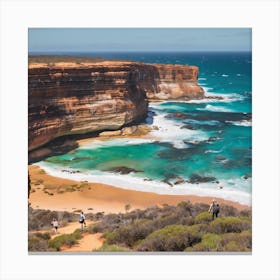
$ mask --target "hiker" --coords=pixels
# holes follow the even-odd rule
[[[85,227],[86,227],[85,216],[83,212],[81,212],[79,218],[79,222],[81,225],[82,230],[84,226]]]
[[[54,217],[51,223],[54,229],[55,233],[57,233],[58,227],[58,222]]]
[[[212,220],[214,220],[216,216],[217,219],[220,209],[220,207],[216,200],[213,199],[212,203],[210,205],[208,212],[210,212],[211,213],[212,211]]]

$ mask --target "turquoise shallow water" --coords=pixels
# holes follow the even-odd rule
[[[204,87],[207,95],[218,95],[223,96],[224,100],[203,100],[186,103],[178,102],[169,102],[150,104],[148,122],[159,127],[159,131],[153,131],[152,136],[158,141],[136,139],[132,140],[122,139],[106,141],[102,143],[95,141],[67,154],[51,157],[45,160],[42,165],[56,171],[67,170],[79,170],[79,179],[83,179],[83,174],[101,176],[103,181],[107,183],[106,176],[112,181],[111,173],[107,170],[116,167],[123,166],[142,171],[123,175],[115,175],[126,177],[129,185],[133,184],[133,178],[141,179],[143,183],[168,181],[173,182],[179,178],[184,179],[188,182],[180,185],[180,189],[197,186],[195,179],[199,176],[207,181],[198,186],[225,191],[231,191],[229,195],[235,195],[234,190],[247,194],[251,194],[252,156],[252,137],[251,114],[252,103],[251,92],[251,53],[191,54],[142,53],[119,54],[106,54],[101,56],[125,58],[152,63],[170,63],[198,65],[200,69],[199,83]],[[172,190],[176,193],[177,184]],[[163,185],[158,184],[158,189]]]

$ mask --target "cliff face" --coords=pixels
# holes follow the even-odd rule
[[[198,68],[191,66],[155,65],[132,62],[109,61],[92,63],[55,63],[51,65],[42,63],[33,63],[29,65],[28,89],[29,145],[29,151],[33,151],[47,143],[62,136],[76,134],[84,134],[89,132],[118,129],[123,126],[144,120],[147,114],[147,98],[157,100],[203,98],[203,91],[197,84]]]
[[[198,67],[194,66],[176,65],[162,64],[164,65],[157,64],[156,67],[159,74],[159,79],[158,83],[159,89],[157,92],[148,92],[147,95],[149,99],[162,100],[167,100],[178,99],[185,100],[196,99],[200,99],[204,97],[204,92],[202,88],[197,84],[198,74]]]

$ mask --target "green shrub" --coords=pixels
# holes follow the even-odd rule
[[[63,246],[68,246],[70,247],[76,244],[77,244],[78,240],[82,238],[82,235],[79,229],[76,229],[74,233],[70,234],[65,234],[58,236],[53,239],[49,240],[48,244],[49,248],[52,248],[56,250],[56,251],[60,251],[60,248]]]
[[[193,251],[205,252],[206,251],[222,251],[222,246],[221,242],[222,238],[220,235],[214,234],[205,234],[204,236],[203,234],[202,240],[200,243],[196,244],[191,248],[188,248],[188,251],[192,250]]]
[[[205,234],[203,233],[208,233],[209,231],[209,225],[207,224],[196,224],[190,227],[194,229],[195,229],[199,232]]]
[[[130,252],[131,250],[125,247],[120,246],[116,245],[111,245],[104,243],[102,247],[95,251],[102,252]]]
[[[221,204],[220,207],[220,214],[223,216],[234,216],[234,217],[238,216],[238,212],[239,213],[237,209],[234,207],[229,205]]]
[[[212,221],[212,217],[211,213],[207,212],[203,212],[201,213],[196,216],[194,222],[195,220],[195,224],[210,223]]]
[[[42,239],[47,240],[49,240],[51,237],[49,232],[42,233],[38,232],[34,234],[36,235],[35,236]]]
[[[245,217],[251,218],[252,216],[252,210],[250,209],[246,209],[244,211],[243,209],[240,213],[240,216]]]
[[[162,229],[156,231],[152,233],[139,245],[138,250],[141,251],[183,251],[186,247],[191,246],[196,243],[200,242],[201,238],[201,235],[194,226],[173,225],[169,225]]]
[[[244,230],[247,230],[251,228],[251,223],[249,219],[247,218],[227,217],[223,218],[218,218],[211,222],[210,227],[210,231],[217,234],[221,234],[231,232],[240,232]]]
[[[152,221],[145,219],[141,219],[134,222],[127,226],[122,226],[112,232],[107,232],[105,235],[108,244],[117,244],[121,245],[121,244],[126,246],[131,247],[138,241],[143,239],[154,230],[152,226]]]
[[[38,233],[34,233],[36,234],[29,234],[28,237],[28,251],[33,252],[40,252],[49,251],[48,248],[48,238],[50,237],[48,233],[46,234]]]
[[[236,241],[231,241],[224,246],[224,251],[233,252],[238,252],[242,251],[242,247],[241,249],[240,247],[237,243]]]
[[[252,247],[252,234],[250,230],[249,230],[238,233],[229,233],[222,235],[222,239],[221,242],[223,246],[225,251],[251,251]],[[232,245],[235,244],[234,246]]]

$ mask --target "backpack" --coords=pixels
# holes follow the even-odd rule
[[[215,203],[213,206],[213,213],[219,213],[220,207],[218,203]]]

